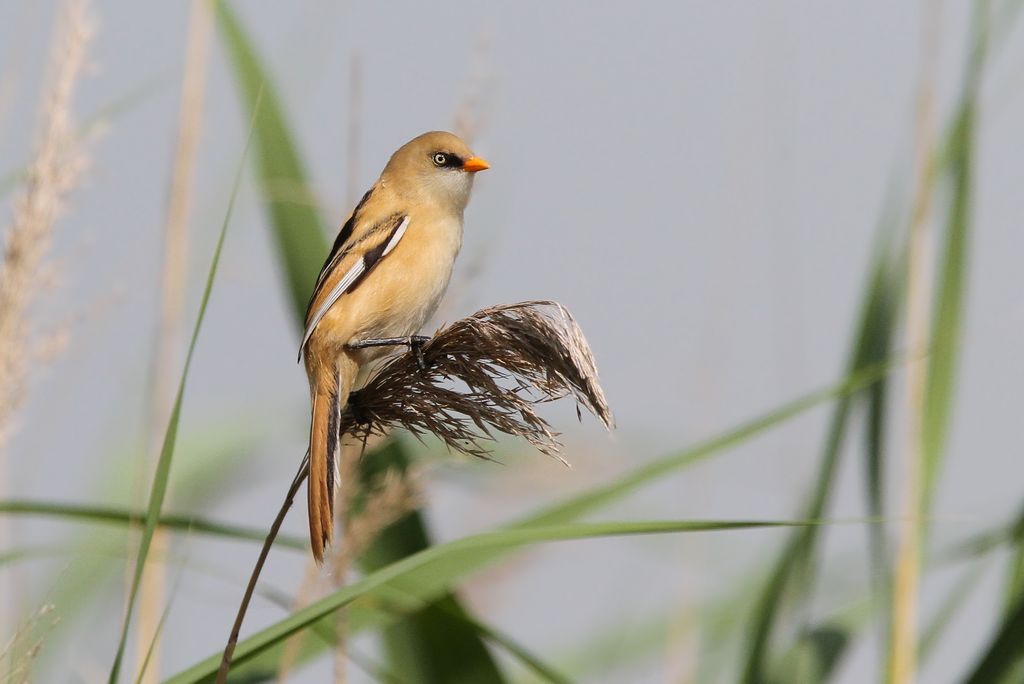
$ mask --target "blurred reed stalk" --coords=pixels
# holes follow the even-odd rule
[[[929,348],[929,328],[931,301],[931,238],[929,230],[930,209],[935,172],[934,88],[940,27],[940,4],[938,0],[930,0],[923,6],[920,81],[917,103],[915,146],[915,185],[910,230],[907,266],[907,295],[906,340],[913,356],[907,365],[905,398],[907,415],[902,508],[893,590],[889,660],[887,678],[890,684],[908,684],[915,679],[917,667],[918,600],[921,568],[924,488],[924,418],[928,380],[926,352]]]
[[[59,12],[51,49],[47,80],[42,94],[34,152],[26,176],[24,189],[14,202],[13,218],[5,237],[3,256],[0,265],[0,498],[6,498],[9,482],[6,448],[15,427],[15,414],[24,401],[31,364],[39,359],[31,342],[31,316],[39,294],[47,288],[48,275],[44,260],[50,245],[55,224],[66,204],[67,199],[88,163],[80,140],[76,139],[72,111],[72,101],[76,86],[86,63],[88,48],[94,32],[94,23],[86,0],[68,0]],[[18,596],[8,571],[0,571],[0,596]],[[16,601],[4,601],[0,616],[0,634],[9,634],[8,612],[16,610]],[[10,528],[5,522],[0,531],[0,547],[11,543]]]
[[[202,114],[212,30],[212,9],[208,0],[192,0],[187,32],[177,135],[168,195],[163,248],[163,266],[161,274],[161,300],[153,366],[148,434],[150,466],[142,470],[148,482],[160,452],[165,427],[170,416],[178,378],[178,361],[183,339],[183,314],[187,275],[188,223],[192,207],[197,156],[202,127]],[[162,564],[151,564],[145,570],[140,588],[139,620],[136,634],[137,678],[143,684],[157,684],[160,670],[160,645],[158,641],[158,628],[163,611],[166,567]],[[169,538],[163,530],[157,530],[152,541],[152,551],[156,557],[165,557]],[[139,677],[143,656],[149,652],[149,665]],[[137,488],[140,495],[146,490],[144,485]]]

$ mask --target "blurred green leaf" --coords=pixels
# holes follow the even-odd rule
[[[1005,594],[1006,598],[1007,609],[1010,609],[1024,592],[1024,547],[1018,545],[1011,555],[1008,565],[1008,575]]]
[[[365,600],[359,600],[346,607],[346,631],[352,635],[371,628],[392,626],[429,605],[451,610],[451,605],[438,602],[432,603],[400,592],[393,587],[387,587]],[[560,682],[565,680],[555,669],[502,632],[463,613],[452,613],[460,620],[471,626],[480,637],[505,651],[544,682]],[[333,648],[336,643],[335,616],[327,616],[311,626],[312,637],[303,638],[292,666],[292,672]],[[232,669],[230,680],[256,681],[273,680],[278,676],[283,643],[265,651],[251,660]],[[384,681],[410,681],[394,671],[380,666],[374,666]],[[287,611],[291,611],[292,601],[257,589],[257,593],[261,593]]]
[[[876,601],[870,592],[865,593],[858,587],[855,591],[857,597],[844,603],[843,607],[833,610],[829,614],[802,628],[787,648],[771,658],[769,680],[775,684],[787,684],[791,682],[824,682],[829,681],[855,643],[857,636],[870,622],[877,609]],[[830,590],[830,600],[834,600],[832,593],[838,586]]]
[[[505,633],[497,630],[493,627],[466,616],[465,618],[488,641],[497,645],[527,667],[534,675],[547,684],[571,684],[571,680],[566,677],[552,666],[542,660],[524,646]]]
[[[903,288],[905,270],[901,267],[905,259],[906,247],[884,249],[877,260],[871,277],[870,296],[876,304],[868,314],[875,317],[864,326],[870,332],[865,340],[867,356],[871,358],[889,358],[892,350],[900,304],[899,295]],[[887,429],[890,381],[886,378],[868,387],[864,393],[866,414],[864,449],[865,465],[865,495],[869,518],[876,520],[885,520],[885,480]],[[876,599],[876,609],[880,614],[889,615],[891,611],[890,561],[884,524],[867,526],[872,592]],[[888,641],[888,621],[882,621],[879,639],[882,644]],[[898,219],[894,217],[885,223],[896,226]]]
[[[407,587],[410,579],[416,577],[458,577],[466,574],[467,568],[477,566],[466,563],[477,559],[480,551],[499,549],[509,550],[540,542],[628,535],[718,531],[760,528],[773,528],[824,524],[816,521],[647,521],[639,522],[578,523],[507,529],[475,535],[426,549],[372,573],[239,642],[235,652],[235,661],[241,663],[304,629],[377,588],[389,585]],[[220,664],[220,653],[214,655],[171,678],[169,684],[212,681]]]
[[[1024,640],[1021,633],[1017,633],[1018,645],[1015,653],[1009,648],[998,648],[997,643],[1005,630],[1013,631],[1017,625],[1024,624],[1019,618],[1015,623],[1015,611],[1019,611],[1024,603],[1024,513],[1021,513],[1013,524],[1007,527],[1000,537],[1000,543],[1011,543],[1011,552],[1007,561],[1004,595],[1004,609],[1002,613],[1002,621],[996,639],[991,643],[988,653],[992,658],[987,667],[999,672],[997,682],[1021,682],[1024,675]],[[998,548],[1001,544],[986,549]]]
[[[482,641],[476,623],[459,604],[452,593],[446,592],[433,601],[410,613],[384,630],[382,635],[390,666],[400,678],[406,681],[441,684],[458,681],[486,682],[503,680],[501,673]],[[414,513],[405,516],[383,530],[359,560],[359,567],[368,574],[378,570],[429,547],[430,543],[422,517]],[[410,467],[410,458],[401,442],[392,439],[370,457],[360,460],[361,489],[365,492],[374,491],[379,478],[389,471],[405,472]]]
[[[131,622],[132,614],[150,547],[167,491],[187,377],[216,275],[219,262],[242,176],[242,171],[249,145],[248,139],[238,169],[209,270],[199,309],[183,367],[176,396],[168,423],[149,496],[144,527],[140,543],[118,646],[109,677],[110,684],[117,684]],[[249,140],[253,129],[250,125]]]
[[[1017,666],[1024,654],[1024,594],[1022,594],[999,625],[989,644],[971,671],[964,680],[964,684],[993,684],[1012,681],[1009,676]]]
[[[459,621],[472,627],[480,636],[504,650],[535,675],[541,681],[551,684],[568,684],[569,680],[552,666],[542,660],[508,635],[463,613],[453,613]],[[406,602],[411,601],[425,607],[429,605],[442,609],[457,610],[457,606],[451,606],[442,601],[428,604],[414,596],[401,596]],[[406,611],[400,606],[396,613],[404,617]],[[380,605],[381,610],[388,611],[388,606]],[[389,593],[395,592],[394,588],[389,588]]]
[[[766,684],[770,679],[768,653],[789,591],[796,600],[808,596],[813,589],[813,560],[820,533],[818,528],[809,527],[794,530],[784,546],[752,614],[743,677],[745,684]],[[849,354],[848,373],[853,376],[877,365],[891,347],[896,308],[894,303],[899,300],[899,280],[893,265],[892,246],[886,242],[884,247],[876,252],[861,303],[861,313]],[[827,508],[836,475],[839,458],[855,396],[850,394],[839,397],[833,410],[816,481],[802,516],[808,519],[819,519]],[[883,376],[866,387],[876,386],[875,402],[884,397]],[[874,487],[880,491],[880,475],[876,473]],[[869,468],[881,469],[879,465],[871,466],[869,459]],[[871,430],[880,430],[879,425],[873,425]]]
[[[852,603],[815,624],[809,626],[800,633],[790,648],[778,658],[771,671],[770,681],[776,684],[788,684],[792,682],[826,682],[831,678],[854,642],[855,635],[866,626],[877,608],[870,595]]]
[[[956,370],[958,361],[966,283],[966,275],[974,169],[975,123],[979,92],[988,42],[988,3],[980,2],[975,5],[974,36],[971,45],[966,79],[955,120],[945,147],[948,171],[952,189],[940,269],[936,281],[937,292],[932,322],[930,355],[928,361],[922,436],[924,485],[921,519],[928,518],[951,418]]]
[[[19,500],[0,501],[0,514],[52,517],[69,522],[86,523],[100,523],[137,526],[145,523],[145,513],[119,507],[86,505],[56,502]],[[189,515],[166,514],[160,516],[155,525],[164,528],[231,539],[253,541],[261,543],[266,539],[266,530],[216,522]],[[287,535],[279,535],[275,544],[304,551],[308,548],[305,539]]]
[[[1014,608],[1020,601],[1024,600],[1024,549],[1019,546],[1012,555],[1009,565],[1009,576],[1007,584],[1007,603],[1005,617],[1011,616]],[[1016,659],[1009,667],[1007,675],[1004,680],[1008,682],[1019,682],[1024,681],[1024,648],[1019,647]]]
[[[827,682],[847,650],[851,640],[851,632],[845,626],[834,624],[824,624],[812,628],[801,635],[791,649],[783,658],[779,674],[774,676],[773,681],[783,684],[789,682]]]
[[[319,272],[328,252],[328,244],[324,237],[324,224],[309,189],[306,172],[274,84],[253,45],[227,2],[216,1],[217,20],[225,40],[237,84],[249,117],[255,117],[255,156],[257,176],[265,206],[270,216],[279,262],[298,327],[303,329],[306,307]],[[262,90],[260,111],[256,113],[256,103]]]

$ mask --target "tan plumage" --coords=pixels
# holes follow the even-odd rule
[[[337,433],[338,419],[361,368],[394,350],[387,347],[351,349],[346,346],[353,341],[414,335],[435,311],[447,287],[462,238],[463,212],[469,198],[474,172],[488,167],[456,135],[431,131],[416,138],[395,151],[381,175],[345,223],[319,277],[307,311],[303,353],[311,394],[310,471],[308,489],[309,521],[312,551],[319,563],[333,535],[335,473],[340,437]]]

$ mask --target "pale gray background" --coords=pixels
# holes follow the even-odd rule
[[[525,450],[505,455],[506,467],[457,462],[432,469],[430,521],[441,540],[462,536],[708,436],[839,376],[887,185],[907,175],[918,70],[920,3],[773,2],[661,3],[330,3],[235,2],[271,68],[332,224],[346,216],[350,61],[357,54],[364,71],[359,189],[371,183],[393,148],[424,129],[447,128],[465,95],[481,89],[487,112],[475,147],[494,167],[480,176],[468,214],[464,266],[479,262],[481,273],[458,281],[445,314],[450,319],[486,304],[537,298],[556,298],[574,311],[592,342],[620,428],[610,438],[589,418],[577,427],[567,406],[549,414],[568,430],[570,471]],[[138,445],[152,347],[165,199],[175,127],[188,3],[96,2],[100,21],[90,77],[81,84],[78,110],[83,117],[140,88],[156,88],[138,105],[118,116],[92,150],[92,169],[59,228],[53,251],[63,274],[40,308],[43,322],[75,317],[70,348],[59,361],[36,372],[19,434],[11,447],[11,490],[20,496],[96,502],[110,453]],[[1024,323],[1018,264],[1021,253],[1024,43],[1018,26],[992,64],[983,87],[977,196],[959,397],[937,510],[936,540],[947,541],[1013,514],[1021,495],[1019,414],[1024,365],[1018,352]],[[760,532],[566,543],[534,549],[468,582],[466,597],[486,618],[542,654],[556,656],[602,626],[664,614],[681,624],[700,619],[692,605],[734,591],[738,580],[775,557],[782,533]],[[294,362],[296,335],[279,283],[262,211],[250,182],[245,184],[190,378],[183,419],[184,439],[222,423],[251,425],[255,443],[246,477],[212,511],[220,519],[265,525],[305,445],[305,376]],[[818,410],[755,442],[644,491],[605,515],[616,518],[782,518],[792,516],[816,466],[826,413]],[[218,41],[211,64],[190,255],[189,326],[244,138],[245,121]],[[26,160],[55,2],[0,3],[0,74],[7,88],[0,112],[0,174]],[[209,653],[226,635],[241,587],[187,572],[167,628],[165,675]],[[985,639],[1003,577],[995,566],[923,680],[949,681]],[[113,652],[120,603],[113,595],[74,631],[76,646],[57,658],[77,681],[99,681]],[[961,80],[970,5],[947,1],[943,13],[938,105],[945,123]],[[846,592],[821,595],[819,609],[843,606],[865,586],[864,531],[854,526],[831,529],[827,548]],[[669,633],[644,664],[594,681],[682,681],[694,643]],[[250,545],[193,542],[190,557],[242,579],[257,550]],[[849,452],[835,518],[862,517],[859,453]],[[866,637],[844,664],[842,682],[874,678],[877,642]],[[63,565],[52,559],[25,566],[31,605],[42,601]],[[279,587],[295,587],[304,565],[297,554],[278,553],[266,574]],[[17,521],[15,539],[22,543],[67,539],[55,524]],[[280,610],[257,600],[247,622],[253,629],[281,616]],[[934,607],[948,581],[927,582],[925,608]],[[299,508],[286,526],[301,535],[306,521]],[[311,668],[305,681],[319,681],[328,668]]]

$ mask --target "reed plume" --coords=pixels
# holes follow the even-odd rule
[[[403,353],[381,367],[362,388],[353,394],[340,422],[340,432],[363,438],[399,427],[418,437],[431,433],[443,441],[450,449],[473,456],[488,458],[483,442],[493,440],[496,432],[522,438],[543,453],[560,459],[558,435],[535,408],[540,404],[571,396],[576,400],[578,416],[583,406],[610,429],[615,423],[599,383],[595,361],[583,333],[568,310],[552,301],[534,301],[486,308],[441,329],[421,348],[425,369],[420,369],[414,352]]]
[[[29,362],[31,358],[29,339],[29,315],[43,279],[43,260],[51,242],[55,223],[65,206],[67,198],[88,163],[82,147],[76,139],[72,113],[72,101],[75,89],[85,63],[87,47],[93,34],[93,24],[85,0],[71,0],[66,4],[60,17],[53,44],[47,87],[44,92],[40,112],[40,124],[31,164],[27,171],[24,189],[15,201],[12,221],[5,236],[2,266],[0,270],[0,452],[10,433],[13,414],[23,401]]]
[[[39,124],[31,162],[25,174],[24,188],[14,201],[12,220],[5,234],[0,273],[0,498],[5,498],[9,490],[9,472],[6,447],[15,427],[15,414],[25,400],[27,382],[32,362],[41,360],[52,348],[54,339],[32,339],[30,318],[39,294],[47,288],[48,274],[44,263],[56,221],[65,207],[69,195],[87,164],[80,137],[76,136],[72,108],[73,95],[86,61],[87,50],[93,33],[93,22],[85,0],[68,0],[59,15],[52,44],[48,74],[40,105]],[[0,570],[0,596],[14,597],[19,595],[13,570]],[[9,600],[0,605],[0,634],[9,634],[17,601]],[[3,521],[0,525],[0,547],[11,544],[10,525]]]

